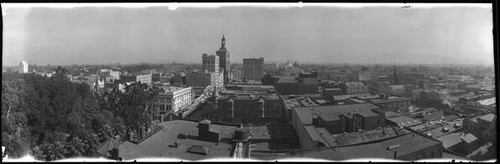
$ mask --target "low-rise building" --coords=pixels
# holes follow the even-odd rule
[[[455,133],[450,133],[436,138],[437,140],[442,142],[443,144],[443,148],[449,151],[463,155],[467,155],[471,153],[479,147],[478,140],[474,135],[470,133],[466,134],[462,132],[453,132]]]
[[[408,133],[396,137],[369,143],[338,147],[326,147],[307,149],[302,149],[280,154],[281,155],[277,157],[276,153],[269,153],[266,155],[262,154],[252,153],[252,157],[255,157],[259,159],[266,159],[268,160],[278,158],[276,157],[285,158],[289,158],[304,157],[317,159],[334,160],[345,160],[365,158],[370,158],[389,159],[409,161],[424,159],[435,159],[443,157],[443,150],[441,142],[415,133]]]
[[[464,82],[469,82],[473,80],[474,80],[471,76],[461,75],[447,75],[446,78],[447,81],[451,81]]]
[[[345,105],[346,104],[350,104],[371,103],[376,105],[382,108],[384,112],[390,111],[400,113],[407,113],[409,112],[409,108],[411,104],[411,98],[401,97],[396,96],[378,95],[372,95],[368,94],[366,95],[362,95],[349,97],[344,100]]]
[[[367,93],[369,92],[368,87],[369,86],[362,82],[348,82],[346,83],[345,84],[345,94],[349,95],[354,94],[360,94]]]
[[[144,83],[150,85],[152,85],[152,74],[144,74],[140,75],[136,75],[136,82],[139,82]]]
[[[365,130],[371,130],[376,128],[385,126],[385,116],[375,112],[379,107],[372,104],[355,104],[351,105],[321,106],[299,107],[293,108],[292,119],[292,125],[296,130],[299,137],[300,144],[302,148],[308,148],[320,146],[320,140],[315,133],[315,127],[325,128],[330,134],[338,134],[346,132],[354,132],[360,129]]]
[[[398,117],[386,118],[386,121],[387,125],[391,125],[399,127],[409,127],[421,124],[423,122],[419,119],[413,118],[405,116],[396,116]]]
[[[470,118],[464,120],[463,125],[463,132],[467,134],[470,133],[479,138],[481,144],[483,144],[491,141],[496,140],[496,114],[490,113],[489,114],[481,115]]]
[[[283,100],[277,95],[267,94],[255,95],[251,94],[247,95],[243,94],[232,95],[228,94],[221,95],[216,97],[199,109],[188,116],[188,119],[198,120],[206,118],[217,122],[240,123],[251,123],[257,125],[269,123],[285,123]]]
[[[301,82],[294,77],[283,77],[281,78],[280,78],[275,86],[277,90],[278,93],[282,95],[288,95],[295,94],[299,95],[304,94],[315,94],[319,93],[319,85],[315,84],[305,84]],[[309,81],[309,82],[313,83],[310,81]]]

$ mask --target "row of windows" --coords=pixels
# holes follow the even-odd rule
[[[404,101],[406,102],[397,102],[382,104],[380,105],[383,107],[389,108],[394,107],[398,107],[410,105],[410,102],[408,101]]]

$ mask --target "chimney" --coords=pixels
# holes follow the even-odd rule
[[[234,117],[234,100],[231,99],[233,98],[229,98],[228,103],[229,103],[229,107],[231,112],[231,117]]]
[[[312,121],[314,126],[319,127],[319,123],[318,116],[314,115]]]
[[[265,116],[265,108],[264,101],[262,98],[258,100],[258,107],[261,112],[261,117],[264,118]]]

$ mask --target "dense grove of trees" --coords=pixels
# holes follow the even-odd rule
[[[124,93],[114,91],[104,97],[98,97],[85,82],[81,84],[71,82],[65,78],[66,70],[58,68],[55,75],[50,78],[35,74],[2,73],[2,146],[6,146],[6,154],[13,158],[20,157],[29,154],[40,160],[54,160],[72,157],[97,157],[97,148],[108,138],[118,134],[124,137],[128,129],[139,129],[140,124],[147,122],[147,105],[158,92],[158,88],[150,88],[144,84],[135,84],[128,87]]]
[[[123,129],[126,138],[131,137],[127,135],[131,132],[135,132],[140,136],[145,136],[144,132],[151,126],[151,114],[155,114],[158,115],[158,111],[152,108],[152,101],[161,91],[161,89],[156,87],[149,87],[147,84],[138,82],[130,85],[125,88],[125,92],[114,90],[110,93],[105,93],[105,101],[101,101],[103,102],[101,106],[102,108],[113,112],[113,114],[119,117],[125,119],[124,124],[127,129]]]

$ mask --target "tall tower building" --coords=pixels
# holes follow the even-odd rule
[[[227,50],[225,46],[225,36],[223,35],[221,42],[221,46],[219,50],[216,51],[216,54],[219,58],[219,67],[223,69],[224,83],[225,85],[228,84],[229,80],[230,62],[230,52],[228,51]]]
[[[21,73],[27,73],[28,71],[28,63],[26,61],[23,61],[19,64],[18,68],[18,72]]]

